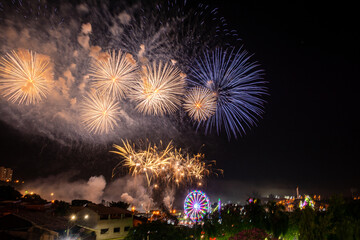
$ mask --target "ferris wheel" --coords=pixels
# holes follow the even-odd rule
[[[204,192],[203,192],[199,190],[195,190],[191,192],[190,192],[185,199],[184,204],[184,212],[192,221],[197,222],[201,221],[205,214],[209,212],[210,212],[210,203],[209,199]]]

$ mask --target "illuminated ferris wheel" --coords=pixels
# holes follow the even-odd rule
[[[203,192],[199,190],[195,190],[191,192],[190,192],[185,199],[184,204],[184,212],[192,221],[197,222],[201,221],[205,214],[209,212],[210,212],[210,203],[209,199],[204,192]]]

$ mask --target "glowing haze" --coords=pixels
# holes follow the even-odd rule
[[[58,4],[28,1],[30,2],[7,2],[3,4],[0,20],[1,21],[0,52],[2,56],[1,83],[1,119],[20,130],[31,134],[42,135],[65,145],[70,145],[74,142],[107,143],[124,138],[139,138],[145,132],[152,136],[167,134],[175,138],[181,135],[184,129],[190,130],[191,126],[185,123],[181,112],[182,98],[185,93],[186,74],[193,59],[204,50],[222,42],[218,36],[222,30],[228,32],[226,22],[219,17],[216,9],[211,9],[206,6],[193,6],[186,3],[162,2],[156,5],[144,1],[134,4],[119,3],[115,5],[103,0],[100,5],[92,2],[75,5],[69,1]],[[117,100],[119,114],[116,120],[105,113],[106,121],[101,123],[88,121],[82,112],[84,101],[94,89],[101,98],[104,93]],[[29,79],[21,76],[19,84],[9,80],[17,71],[7,69],[13,61],[27,63],[33,62],[41,72],[34,72],[41,77]],[[164,116],[160,120],[152,115]],[[237,38],[236,32],[232,32],[232,37]],[[187,28],[186,32],[178,31]],[[33,103],[31,107],[25,105]],[[170,119],[169,114],[174,114]],[[21,105],[15,103],[26,103]]]

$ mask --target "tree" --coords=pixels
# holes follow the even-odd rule
[[[262,229],[266,229],[266,213],[264,208],[261,204],[260,200],[256,199],[255,200],[247,205],[245,205],[245,211],[246,213],[244,218],[246,221],[248,223],[253,226],[253,227]]]
[[[72,200],[71,205],[74,206],[83,206],[87,204],[92,203],[92,202],[87,200],[75,199],[76,200]]]
[[[47,201],[41,198],[41,196],[37,194],[27,194],[23,196],[22,199],[24,202],[28,202],[42,204],[47,203]]]
[[[123,202],[122,201],[114,202],[112,201],[110,204],[111,207],[116,207],[124,209],[127,209],[130,205],[129,203]]]
[[[302,240],[316,240],[314,231],[315,229],[315,214],[313,209],[309,207],[306,207],[306,208],[302,210],[299,225],[299,231],[300,235],[299,239]]]
[[[54,213],[58,216],[67,216],[69,214],[70,210],[70,204],[64,201],[60,201],[56,200],[54,203]]]
[[[131,229],[125,239],[128,240],[141,240],[145,239],[158,240],[168,240],[170,239],[175,240],[179,240],[188,239],[188,238],[194,230],[189,228],[181,227],[167,224],[159,221],[154,222],[141,224]]]
[[[19,191],[15,190],[12,186],[0,186],[0,200],[4,201],[5,200],[16,200],[20,199],[22,195]]]
[[[276,202],[271,201],[267,203],[268,212],[267,216],[268,222],[268,230],[273,233],[275,237],[286,234],[287,231],[289,226],[289,218],[287,214],[285,212],[285,207],[282,205],[276,204]]]
[[[331,229],[330,227],[331,219],[329,215],[324,213],[316,212],[310,207],[306,207],[301,211],[301,215],[299,225],[299,239],[302,240],[324,240],[328,239]]]
[[[250,229],[244,230],[238,233],[229,239],[230,240],[256,240],[271,239],[269,235],[264,230],[256,228],[252,228],[254,229]]]
[[[360,205],[359,201],[355,201],[351,200],[350,202],[345,202],[344,198],[340,195],[336,195],[331,197],[328,209],[327,214],[330,219],[331,225],[331,231],[329,235],[329,240],[352,240],[356,239],[356,240],[360,239]]]

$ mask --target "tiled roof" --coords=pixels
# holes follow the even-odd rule
[[[86,207],[94,211],[99,214],[121,214],[132,215],[132,212],[127,210],[116,207],[107,207],[103,205],[93,204],[88,204]]]

